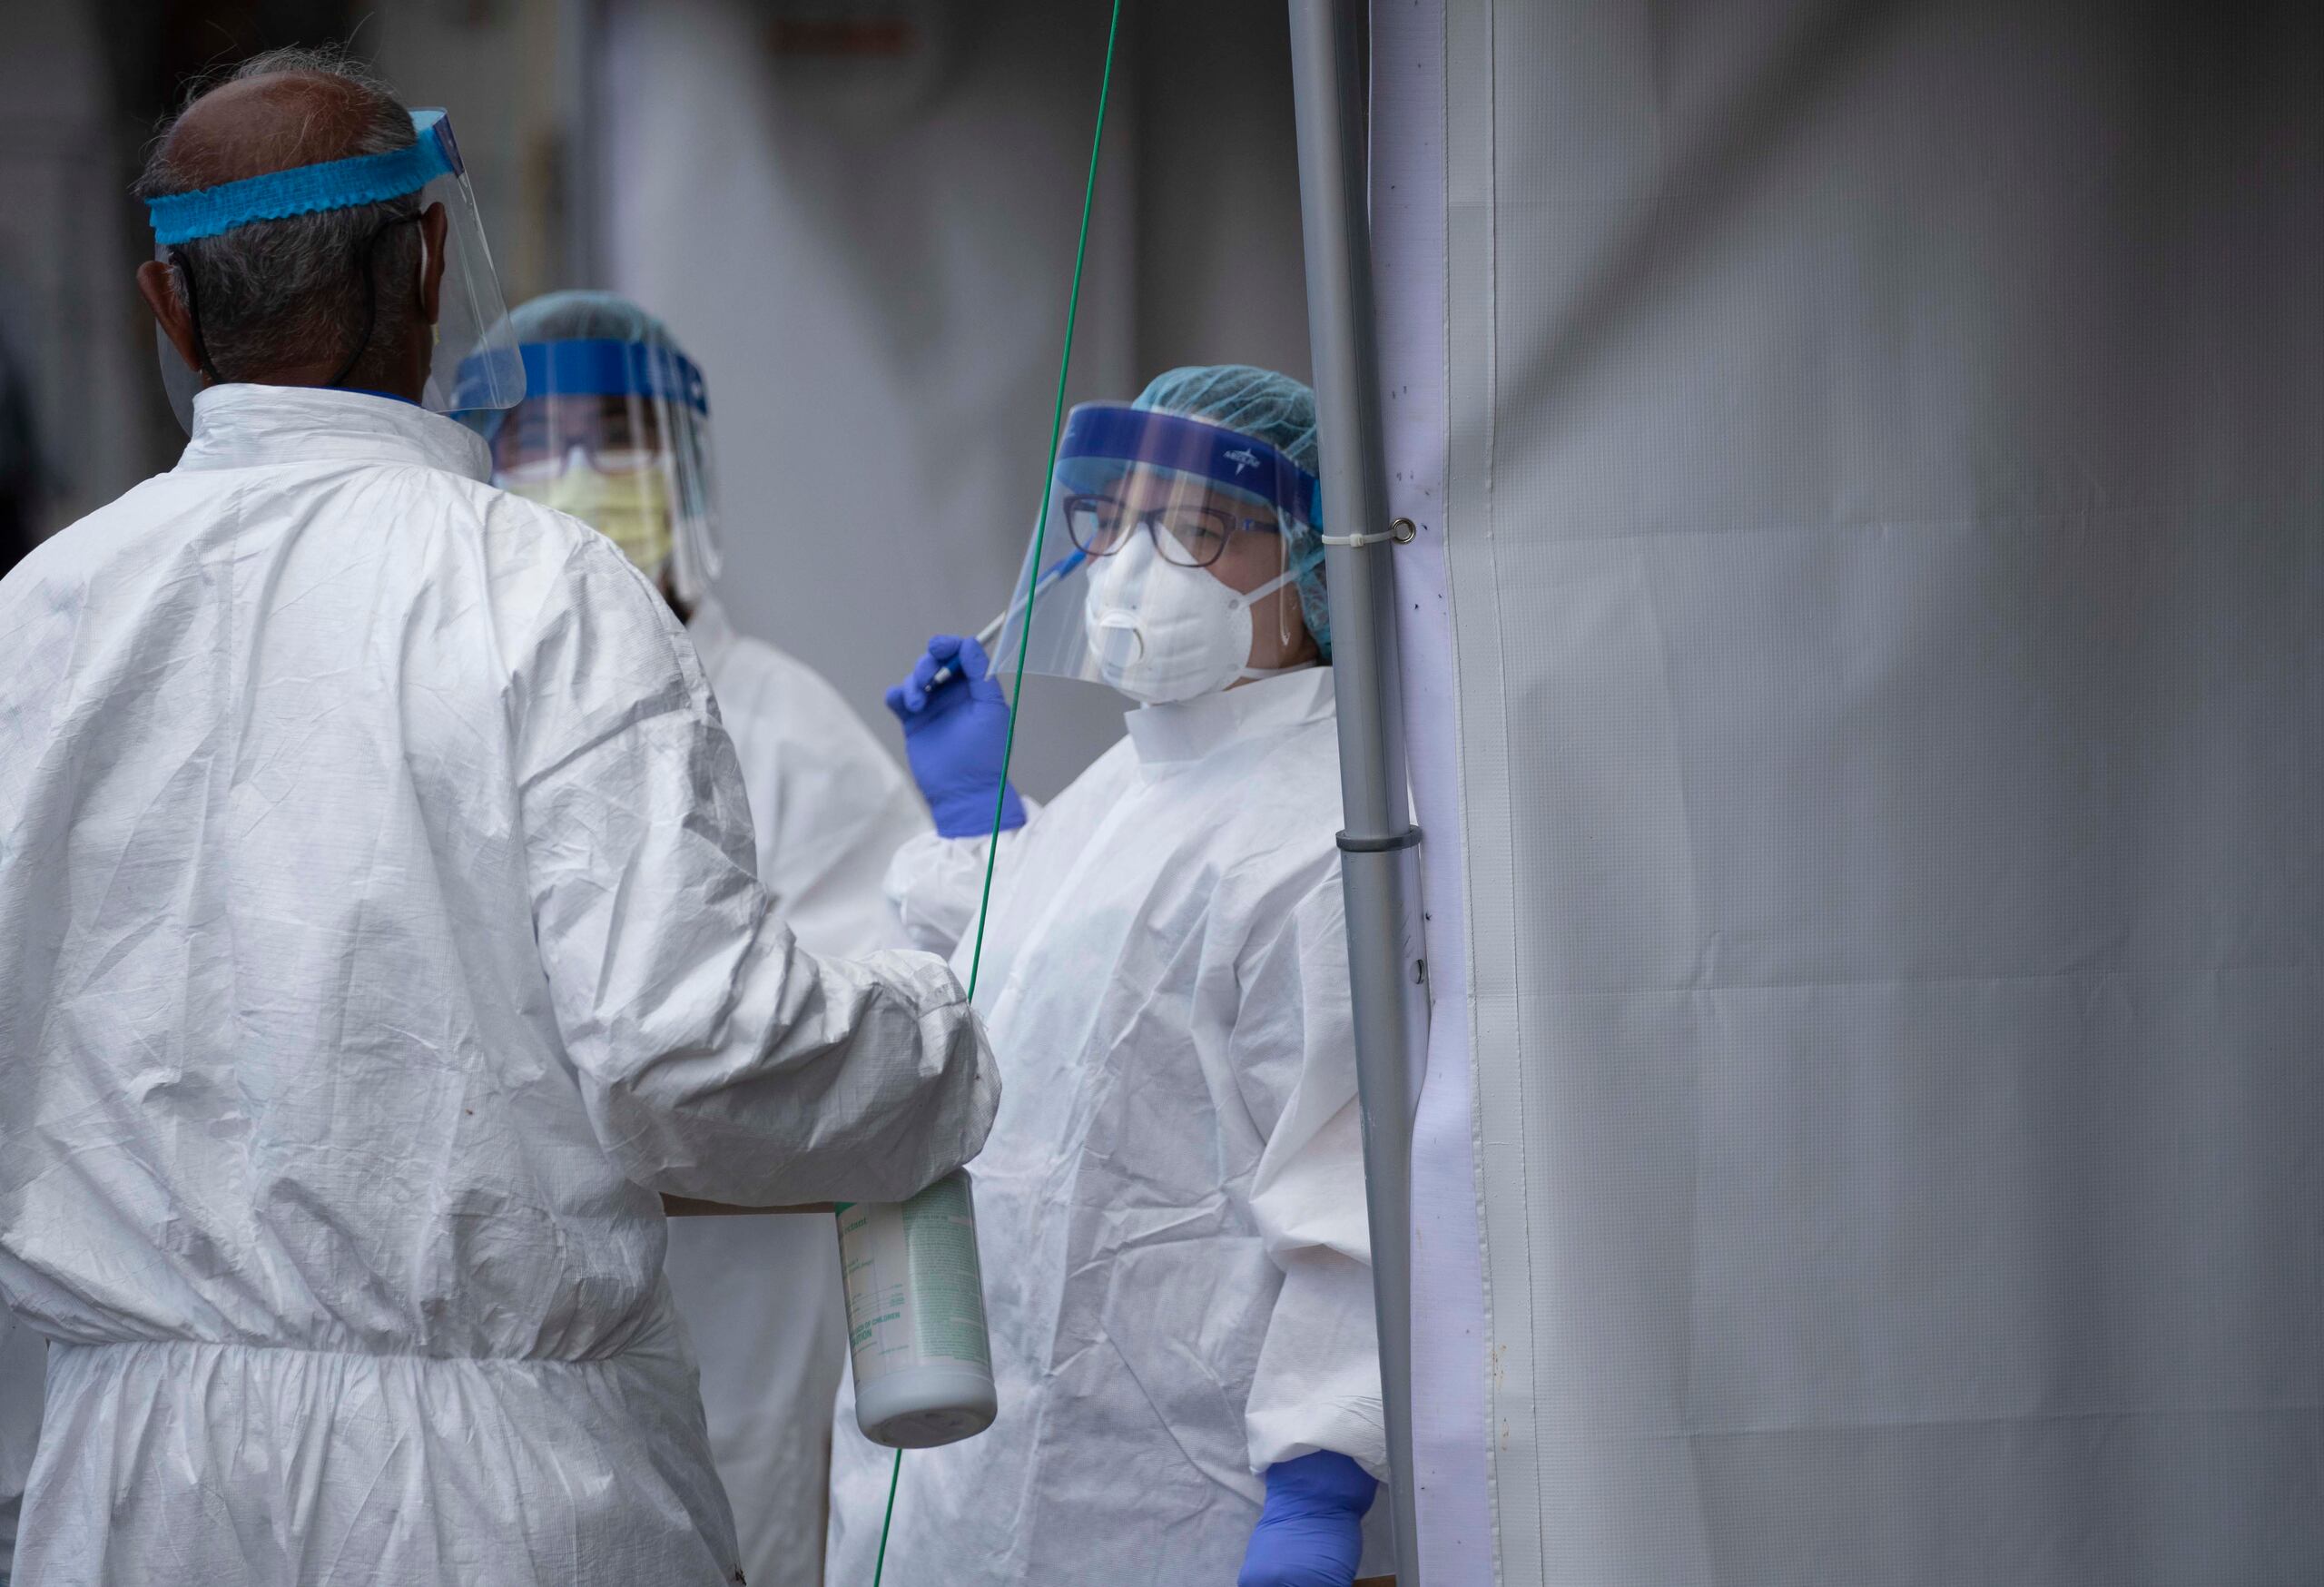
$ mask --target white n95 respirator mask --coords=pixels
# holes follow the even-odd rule
[[[675,492],[668,468],[658,465],[630,468],[614,474],[599,470],[578,448],[556,473],[546,478],[529,478],[512,472],[501,479],[506,489],[579,518],[615,542],[631,563],[651,577],[658,577],[673,557],[675,543],[670,503]]]
[[[1222,691],[1243,678],[1273,675],[1271,671],[1248,666],[1254,636],[1250,609],[1259,599],[1293,581],[1296,573],[1288,570],[1248,592],[1236,591],[1203,569],[1181,567],[1157,556],[1151,534],[1138,534],[1118,554],[1096,561],[1085,602],[1085,636],[1104,683],[1143,705],[1173,703]]]

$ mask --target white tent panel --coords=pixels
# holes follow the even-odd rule
[[[1414,1122],[1413,1157],[1413,1406],[1417,1518],[1423,1575],[1432,1587],[1483,1587],[1492,1581],[1492,1550],[1486,1428],[1486,1344],[1469,1037],[1456,683],[1444,537],[1446,458],[1444,14],[1437,0],[1420,5],[1380,4],[1374,8],[1371,166],[1390,511],[1415,523],[1414,543],[1395,552],[1404,712],[1416,818],[1423,831],[1422,902],[1431,1003],[1429,1061]]]
[[[1647,1587],[1816,1582],[2295,1583],[2324,1577],[2324,531],[2323,185],[2324,25],[2313,8],[1618,0],[1445,0],[1442,114],[1443,182],[1375,189],[1391,393],[1441,337],[1444,396],[1390,411],[1392,458],[1440,453],[1458,742],[1413,729],[1433,881],[1458,831],[1489,1326],[1482,1424],[1503,1581]],[[1387,129],[1424,38],[1377,17],[1374,113]],[[1460,1139],[1423,1126],[1420,1196],[1458,1184]],[[1434,225],[1446,278],[1433,301],[1394,262]]]

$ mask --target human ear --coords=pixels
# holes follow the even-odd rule
[[[175,269],[169,263],[157,260],[141,263],[136,272],[137,286],[162,331],[189,370],[200,372],[201,361],[194,335],[193,322],[178,289]]]
[[[441,284],[446,263],[445,242],[448,228],[448,217],[443,204],[439,202],[429,205],[420,217],[419,223],[423,242],[419,285],[422,312],[427,322],[432,325],[439,321]]]

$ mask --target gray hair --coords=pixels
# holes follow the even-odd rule
[[[234,370],[265,372],[335,355],[343,363],[376,348],[393,345],[418,308],[413,293],[395,289],[417,279],[421,242],[417,225],[391,225],[420,212],[417,193],[369,204],[250,223],[218,235],[178,244],[172,250],[182,296],[189,296],[211,370],[221,380],[235,379]],[[318,77],[339,83],[359,108],[359,128],[341,157],[387,153],[416,141],[409,112],[368,67],[340,51],[287,47],[261,54],[198,85],[158,136],[133,192],[142,200],[196,190],[212,182],[180,168],[169,159],[170,134],[192,104],[225,84],[271,75]],[[363,345],[369,296],[371,322],[368,347]],[[371,278],[368,292],[363,269],[368,253]]]

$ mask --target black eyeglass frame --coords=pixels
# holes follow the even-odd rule
[[[1207,507],[1178,507],[1144,511],[1124,527],[1113,529],[1101,537],[1108,542],[1101,547],[1086,543],[1078,523],[1080,509],[1089,504],[1105,503],[1118,519],[1122,504],[1114,497],[1093,493],[1068,495],[1060,501],[1066,529],[1077,550],[1093,559],[1114,555],[1123,548],[1141,527],[1154,538],[1157,555],[1176,566],[1196,569],[1212,567],[1225,554],[1236,533],[1265,533],[1281,537],[1281,525],[1274,518],[1238,517],[1221,508]],[[1192,514],[1224,527],[1216,531],[1216,545],[1204,557],[1162,521],[1167,513]],[[1172,554],[1171,547],[1196,559],[1187,560]]]

